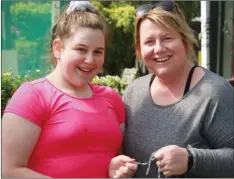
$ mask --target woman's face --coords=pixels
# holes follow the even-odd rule
[[[72,37],[64,41],[63,46],[60,51],[59,58],[57,65],[59,65],[60,71],[62,75],[67,81],[76,86],[81,86],[85,85],[95,77],[100,70],[103,65],[104,61],[105,47],[105,37],[102,31],[88,28],[78,28],[74,33]]]
[[[173,75],[181,69],[181,66],[185,64],[187,59],[186,49],[180,35],[176,30],[172,28],[168,28],[162,25],[163,24],[156,23],[148,19],[142,21],[139,31],[140,39],[140,48],[141,56],[145,64],[151,72],[152,71],[157,77],[165,77],[165,75]]]

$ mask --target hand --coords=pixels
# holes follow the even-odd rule
[[[115,157],[111,160],[109,167],[109,177],[112,178],[125,178],[132,177],[136,171],[137,169],[137,164],[135,163],[135,159],[131,159],[131,158],[124,155],[120,155]]]
[[[171,176],[178,176],[183,174],[187,171],[188,167],[188,153],[186,149],[175,145],[171,145],[163,147],[156,152],[154,156],[155,157],[157,161],[156,164],[159,168],[161,172],[163,172],[164,175],[168,177]]]

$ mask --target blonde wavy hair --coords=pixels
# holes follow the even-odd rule
[[[195,47],[198,47],[198,43],[192,31],[189,27],[186,20],[184,15],[180,9],[179,10],[178,5],[176,5],[176,6],[173,10],[167,11],[164,10],[160,8],[155,8],[151,10],[146,14],[142,16],[136,17],[135,26],[134,39],[136,52],[136,56],[140,59],[141,58],[140,45],[140,37],[139,30],[142,22],[147,19],[151,20],[152,22],[159,23],[167,27],[168,28],[172,28],[176,30],[181,36],[183,42],[187,50],[187,55],[188,59],[194,63],[196,63],[197,59],[197,56],[195,52]]]

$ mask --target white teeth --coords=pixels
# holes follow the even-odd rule
[[[91,69],[79,68],[77,68],[85,72],[90,72],[91,70]]]
[[[163,58],[157,59],[157,62],[164,62],[168,60],[169,58],[170,57],[165,57]]]

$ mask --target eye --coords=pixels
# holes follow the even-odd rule
[[[172,40],[173,38],[169,36],[168,36],[163,39],[165,40]]]
[[[146,40],[144,43],[144,44],[149,45],[154,43],[154,41],[152,40]]]
[[[82,53],[85,53],[87,50],[84,48],[79,48],[75,49]]]
[[[103,51],[99,50],[95,50],[94,53],[94,54],[99,55],[103,54]]]

